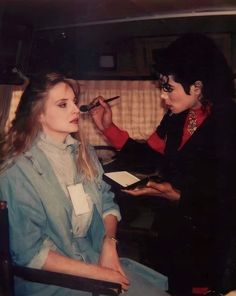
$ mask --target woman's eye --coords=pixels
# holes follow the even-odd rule
[[[67,104],[65,103],[60,103],[58,106],[61,108],[66,108]]]

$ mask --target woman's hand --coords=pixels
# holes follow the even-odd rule
[[[121,284],[123,290],[127,290],[129,285],[129,281],[126,276],[125,276],[120,272],[110,268],[101,266],[97,264],[92,264],[70,258],[60,254],[55,251],[50,250],[47,257],[42,269],[50,271],[58,272],[63,273],[90,278],[95,279],[107,281],[114,282]]]
[[[163,197],[169,200],[176,201],[178,201],[180,198],[180,191],[174,188],[173,188],[171,184],[167,182],[158,183],[153,181],[149,181],[146,185],[145,187],[133,189],[134,190],[122,190],[125,192],[134,196],[144,196],[142,195],[154,196]]]
[[[119,258],[117,252],[116,246],[117,242],[108,237],[105,236],[103,242],[102,250],[100,256],[99,260],[99,264],[100,266],[109,268],[119,272],[120,273],[124,276],[126,277],[126,276],[120,264]]]
[[[103,243],[102,249],[98,263],[102,268],[107,269],[110,271],[110,275],[108,276],[115,277],[112,281],[117,282],[121,284],[124,291],[127,291],[129,286],[129,281],[122,268],[120,264],[120,261],[117,253],[116,246],[116,242],[110,238],[109,238],[105,236]]]
[[[95,104],[98,100],[100,104],[98,107],[91,109],[90,113],[93,120],[95,124],[100,131],[104,131],[106,129],[111,126],[112,122],[112,112],[110,106],[105,102],[103,97],[100,96],[94,100],[94,102]]]
[[[125,291],[127,291],[129,287],[130,284],[128,279],[119,272],[108,268],[102,268],[101,266],[99,271],[98,269],[99,274],[98,279],[102,280],[107,281],[118,283],[122,286],[122,290]]]

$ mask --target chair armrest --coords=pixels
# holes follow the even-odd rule
[[[79,290],[91,292],[99,294],[115,296],[121,294],[121,285],[117,283],[110,282],[82,277],[66,274],[48,271],[13,265],[12,267],[14,275],[22,278],[25,280],[52,285],[53,285]]]

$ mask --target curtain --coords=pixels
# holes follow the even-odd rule
[[[159,90],[152,81],[123,81],[125,80],[99,81],[89,80],[83,81],[79,81],[81,89],[80,104],[86,104],[101,94],[105,99],[119,95],[120,98],[111,102],[114,123],[118,125],[121,128],[127,130],[132,138],[139,140],[143,140],[147,139],[159,124],[164,114],[164,110],[161,103],[160,92]],[[94,145],[104,145],[108,144],[102,136],[96,129],[87,114],[82,114],[80,118],[80,125],[89,139],[90,143]]]

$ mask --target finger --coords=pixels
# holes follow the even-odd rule
[[[124,282],[127,286],[131,284],[130,283],[129,280],[127,276],[123,276],[124,280]]]
[[[101,109],[104,108],[100,105],[98,106],[93,108],[88,112],[92,115],[93,115],[101,113],[100,111],[102,110],[103,112],[105,111]]]
[[[133,196],[142,196],[146,195],[155,196],[160,196],[164,193],[156,188],[149,186],[145,186],[147,187],[137,188],[133,190],[122,190],[129,194]]]
[[[122,284],[122,293],[126,292],[127,290],[128,292],[129,285]]]
[[[99,102],[101,106],[107,110],[110,109],[110,105],[106,102],[105,101],[104,99],[99,99]]]
[[[96,104],[99,100],[99,98],[103,98],[100,96],[95,98],[94,98],[90,104],[92,105]]]
[[[155,191],[156,190],[150,187],[143,187],[145,188],[140,188],[139,190],[139,188],[132,190],[122,190],[125,192],[131,195],[136,196],[140,196],[153,194]]]
[[[147,187],[150,187],[155,189],[161,192],[165,192],[167,190],[166,186],[167,187],[165,183],[157,183],[153,181],[149,181],[147,184]]]
[[[118,270],[124,277],[128,279],[128,278],[120,264],[119,263]]]
[[[121,293],[126,293],[124,292],[128,291],[129,286],[121,284],[122,288],[121,289]]]
[[[121,283],[122,287],[122,290],[127,291],[129,287],[130,284],[128,280],[126,280]]]
[[[106,105],[107,107],[107,104],[104,99],[105,98],[101,98],[101,96],[98,100],[101,106],[105,107]]]

